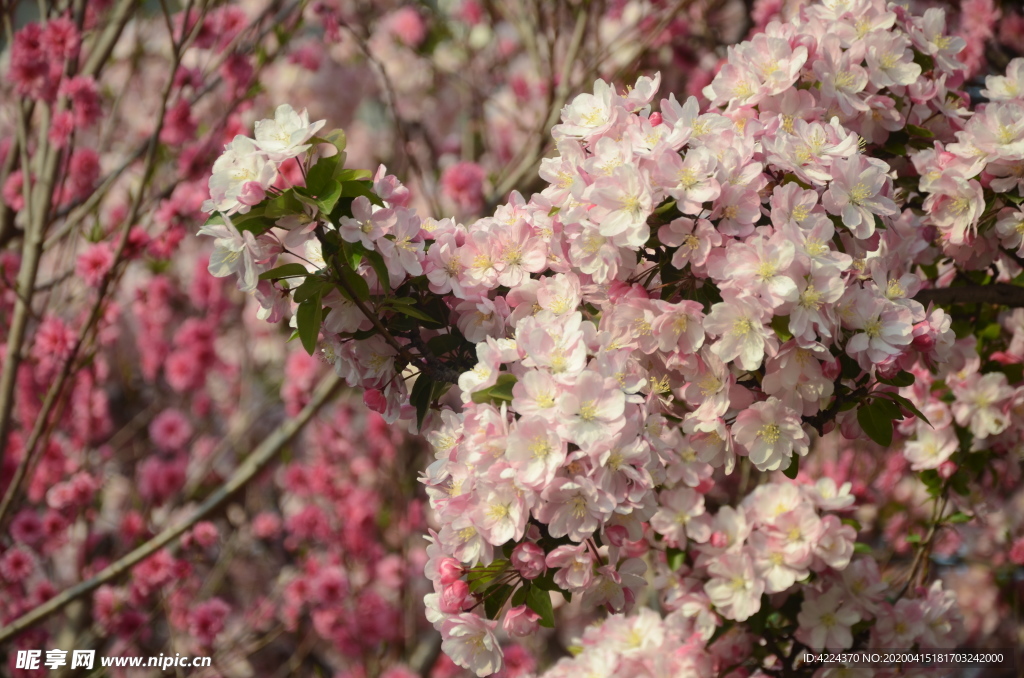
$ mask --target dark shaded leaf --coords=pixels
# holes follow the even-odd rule
[[[263,273],[259,276],[259,280],[272,280],[309,275],[309,273],[304,265],[297,263],[288,263],[276,267]]]
[[[876,406],[876,401],[860,405],[857,411],[858,422],[866,434],[875,442],[884,447],[891,446],[893,433],[893,420],[885,415],[883,411]]]

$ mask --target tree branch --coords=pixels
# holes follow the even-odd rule
[[[211,494],[188,519],[175,526],[169,527],[119,560],[104,569],[92,578],[69,588],[0,629],[0,645],[16,635],[43,621],[72,602],[90,593],[106,583],[129,571],[134,566],[176,540],[198,522],[208,517],[225,504],[237,492],[261,472],[331,398],[336,393],[342,382],[332,371],[320,381],[314,392],[310,401],[296,417],[281,424],[246,458],[227,482]]]

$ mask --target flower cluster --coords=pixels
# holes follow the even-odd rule
[[[971,117],[963,93],[962,40],[946,35],[940,9],[916,16],[896,6],[864,0],[854,5],[815,4],[730,50],[727,61],[703,92],[713,106],[702,113],[696,99],[664,99],[652,110],[660,79],[644,77],[622,94],[603,81],[565,106],[553,133],[559,154],[541,163],[547,187],[527,200],[516,192],[492,215],[465,226],[451,219],[421,219],[409,206],[409,191],[382,167],[374,176],[341,168],[339,137],[312,137],[318,126],[303,118],[298,142],[311,144],[301,163],[304,186],[269,185],[284,165],[252,142],[227,149],[234,164],[267,167],[266,195],[242,217],[214,216],[204,232],[217,235],[214,275],[240,274],[239,288],[254,292],[271,319],[294,313],[296,332],[310,352],[320,341],[324,357],[390,421],[402,420],[426,433],[437,459],[423,474],[440,527],[432,537],[428,612],[454,661],[486,676],[502,666],[495,628],[520,636],[551,623],[552,592],[618,613],[631,608],[645,583],[644,545],[701,552],[698,578],[717,618],[745,621],[762,609],[761,596],[785,591],[814,572],[846,567],[856,534],[837,518],[796,506],[799,489],[780,485],[751,494],[755,514],[706,513],[705,498],[737,464],[795,476],[814,436],[834,427],[888,446],[897,421],[916,430],[921,449],[906,448],[916,470],[935,469],[953,453],[955,442],[917,406],[932,397],[925,374],[958,358],[951,316],[914,298],[923,287],[949,281],[956,264],[992,263],[1000,246],[1020,247],[1019,164],[1024,158],[1016,81],[1021,62],[988,84],[995,101]],[[848,627],[868,619],[864,609],[816,580],[806,597],[797,639],[806,644],[842,650],[855,643]],[[981,437],[1005,430],[1012,391],[1002,374],[952,380],[952,418]],[[825,637],[813,630],[824,614],[838,622]],[[950,260],[935,267],[931,236]],[[839,508],[834,484],[820,508]]]

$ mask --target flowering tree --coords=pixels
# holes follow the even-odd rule
[[[717,4],[690,9],[688,26],[678,25],[679,3],[545,13],[546,32],[531,30],[528,16],[546,3],[523,5],[523,14],[506,14],[493,7],[387,8],[380,20],[357,3],[183,3],[83,2],[0,3],[0,337],[0,658],[3,675],[34,676],[68,667],[68,650],[86,648],[110,655],[203,654],[215,663],[199,675],[231,675],[247,671],[286,675],[306,670],[406,677],[412,672],[450,675],[459,669],[438,655],[440,640],[422,614],[427,513],[415,471],[428,465],[419,446],[348,399],[333,404],[340,382],[296,343],[287,348],[258,314],[259,302],[206,273],[232,269],[233,260],[194,236],[212,166],[224,142],[245,131],[285,84],[329,82],[344,70],[388,125],[362,127],[363,162],[384,157],[413,177],[421,198],[470,213],[487,208],[503,184],[514,185],[532,172],[544,147],[543,125],[554,120],[570,91],[596,76],[634,77],[634,59],[657,66],[678,55],[666,37],[709,35]],[[259,205],[263,181],[305,183],[298,163],[286,163],[291,140],[279,137],[288,120],[255,134],[262,154],[233,169],[259,181],[234,197]],[[505,643],[506,673],[532,672],[537,662],[522,646]],[[18,663],[25,651],[62,650],[65,662]],[[460,146],[449,139],[456,123],[488,132]],[[454,91],[465,94],[463,117],[447,115]],[[402,107],[411,100],[433,104],[434,116]],[[330,103],[313,85],[307,103]],[[233,188],[230,181],[213,189],[219,201]],[[263,244],[248,236],[244,244],[258,252]],[[264,471],[284,455],[278,474]]]
[[[915,15],[899,7],[868,1],[811,5],[736,47],[704,92],[710,107],[671,96],[653,105],[661,78],[643,77],[623,93],[603,81],[565,106],[553,133],[559,154],[540,163],[547,187],[527,200],[516,192],[490,216],[468,224],[420,217],[410,206],[410,192],[392,175],[345,168],[345,137],[286,104],[255,128],[255,139],[237,135],[215,165],[203,234],[214,237],[213,275],[235,275],[272,322],[288,317],[304,349],[321,354],[386,420],[426,436],[436,456],[421,476],[437,516],[425,569],[435,588],[424,601],[450,659],[483,677],[503,668],[498,632],[526,637],[554,624],[556,606],[602,607],[614,616],[583,634],[576,658],[561,661],[550,674],[655,675],[833,674],[805,658],[804,650],[956,647],[967,632],[953,594],[925,567],[943,534],[980,518],[979,492],[1013,490],[1021,375],[1015,318],[997,305],[1020,305],[1024,115],[1019,60],[985,82],[987,103],[973,105],[964,91],[963,39],[948,35],[939,8]],[[873,530],[901,531],[908,565],[898,578],[882,579],[877,560],[886,548],[855,518],[851,467],[869,468],[832,430],[849,440],[869,438],[879,467],[914,484],[904,502],[926,509],[921,532],[907,529],[917,516],[881,517]],[[655,598],[666,615],[619,616]],[[819,474],[829,463],[826,442],[842,451],[834,473]]]

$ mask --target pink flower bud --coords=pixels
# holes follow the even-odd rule
[[[458,561],[454,558],[446,557],[441,560],[438,564],[438,571],[440,575],[440,583],[443,585],[449,585],[460,579],[463,573],[463,569]]]
[[[722,531],[716,531],[711,535],[709,543],[713,548],[725,548],[728,544],[728,538]]]
[[[613,525],[605,529],[605,537],[607,542],[613,546],[621,548],[628,538],[628,531],[626,527],[621,525]]]
[[[948,460],[939,465],[937,470],[938,474],[944,479],[948,479],[956,472],[958,467],[954,462]]]
[[[715,484],[714,480],[710,478],[703,478],[694,489],[696,491],[701,494],[705,494],[713,488]]]
[[[661,113],[657,112],[653,112],[649,117],[649,121],[652,126],[657,126],[662,124],[663,119]]]
[[[259,204],[266,197],[266,193],[263,187],[259,182],[253,181],[249,181],[242,185],[242,190],[238,197],[238,201],[245,205],[254,206]]]
[[[510,561],[512,565],[524,579],[532,580],[543,574],[546,568],[545,563],[545,551],[535,543],[527,541],[516,546],[511,555]]]
[[[921,334],[914,337],[912,341],[912,347],[916,350],[923,353],[931,351],[935,345],[935,337],[929,334]]]
[[[520,605],[513,608],[507,613],[503,623],[503,628],[509,635],[521,637],[527,636],[533,634],[537,629],[540,616],[525,605]]]
[[[650,549],[649,542],[645,539],[642,538],[636,541],[626,541],[623,545],[623,556],[630,558],[639,558],[646,554]]]
[[[893,379],[900,371],[900,366],[896,361],[892,361],[885,364],[878,364],[876,370],[877,376],[887,379]]]
[[[837,359],[834,360],[823,362],[822,367],[823,376],[827,379],[833,381],[838,377],[841,372],[841,362]]]
[[[469,588],[467,583],[462,580],[457,580],[449,585],[445,586],[440,595],[440,607],[441,611],[447,614],[457,614],[463,611],[465,601],[469,593]]]
[[[383,413],[386,410],[387,406],[386,398],[380,390],[374,389],[367,389],[363,395],[363,403],[371,410],[379,413]]]
[[[1012,562],[1018,565],[1024,565],[1024,536],[1016,540],[1013,544],[1009,555]]]

